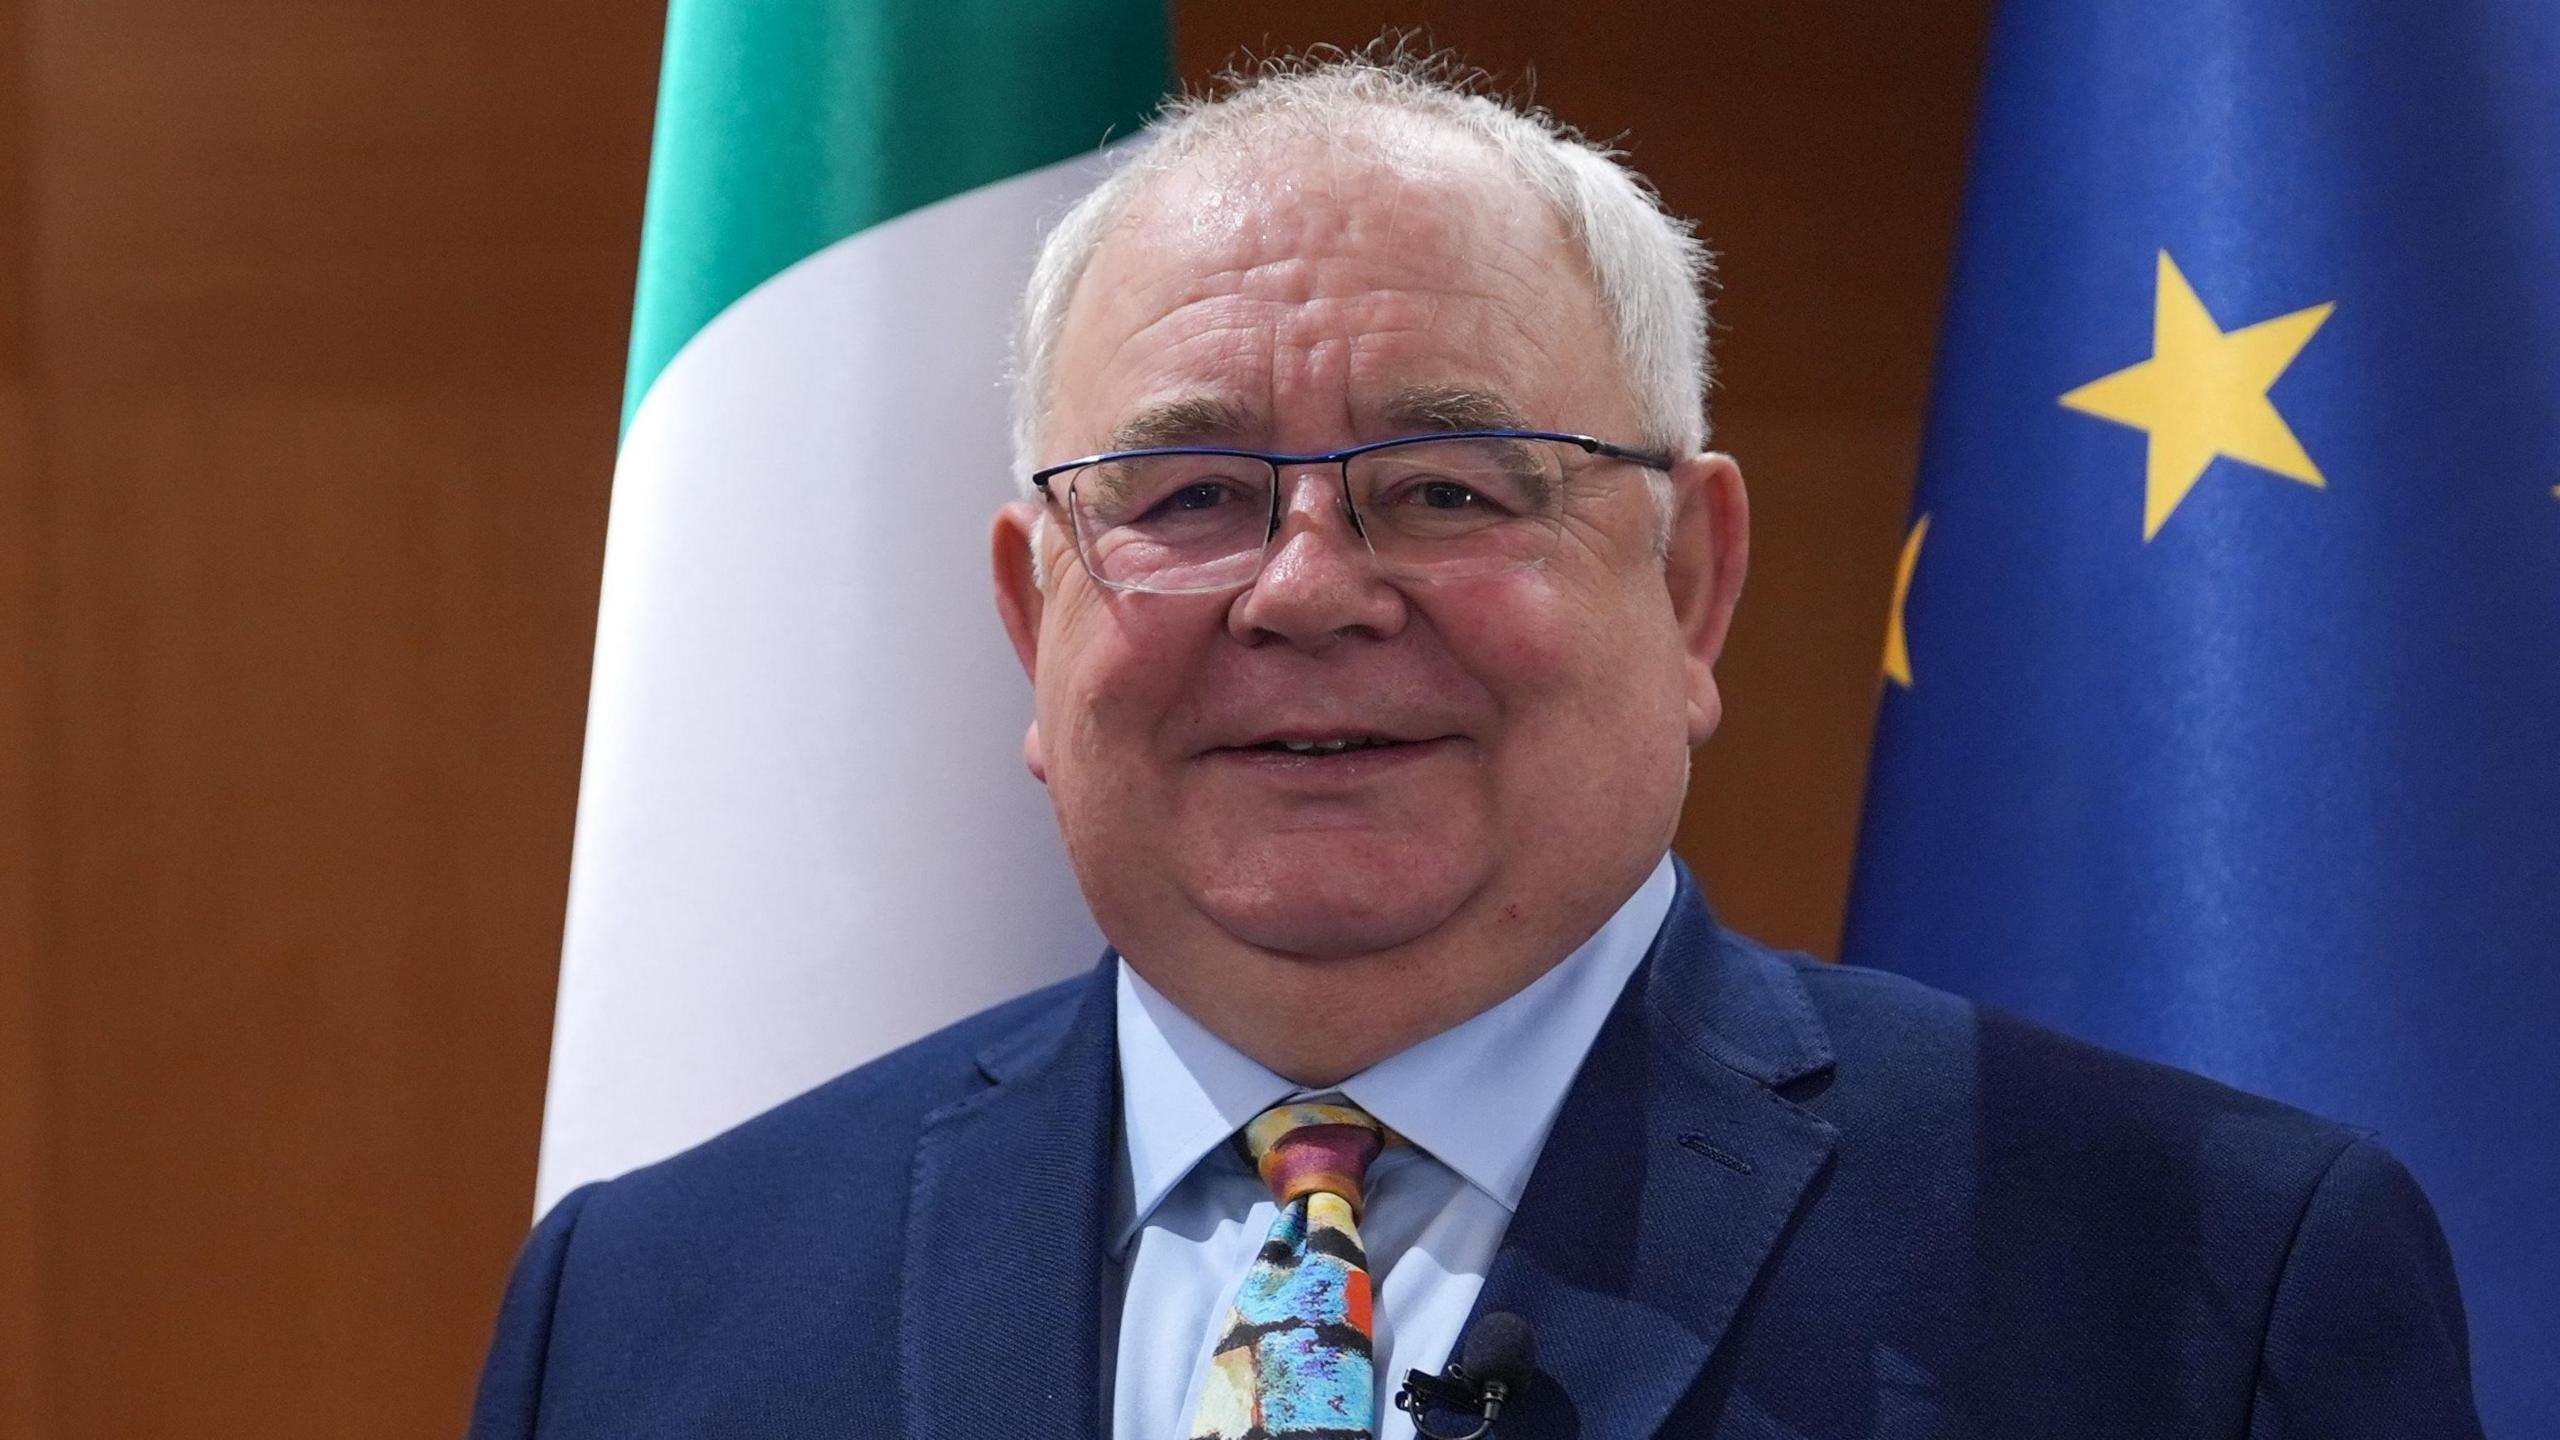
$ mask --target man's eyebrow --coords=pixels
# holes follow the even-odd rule
[[[1194,395],[1153,403],[1138,410],[1114,428],[1107,447],[1113,451],[1133,450],[1214,443],[1233,443],[1250,434],[1255,421],[1242,404],[1215,395]]]
[[[1400,431],[1443,431],[1531,429],[1520,409],[1496,393],[1457,386],[1412,386],[1396,391],[1380,409],[1380,418],[1389,428]]]
[[[1117,451],[1208,444],[1234,444],[1256,433],[1260,422],[1247,406],[1227,397],[1201,393],[1146,404],[1115,427],[1109,438],[1108,450]],[[1377,409],[1379,422],[1390,432],[1401,433],[1531,428],[1519,408],[1497,393],[1460,386],[1428,385],[1404,387],[1392,393]]]

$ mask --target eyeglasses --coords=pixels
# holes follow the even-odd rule
[[[1254,580],[1283,518],[1281,470],[1316,465],[1339,466],[1345,509],[1382,574],[1424,581],[1479,577],[1542,565],[1559,544],[1568,481],[1598,457],[1668,472],[1673,458],[1576,434],[1522,430],[1480,430],[1401,437],[1328,453],[1283,454],[1224,448],[1174,447],[1111,452],[1047,467],[1030,477],[1045,499],[1065,509],[1081,561],[1094,580],[1112,589],[1167,594],[1203,593],[1239,587]]]

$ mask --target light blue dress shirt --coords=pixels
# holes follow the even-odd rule
[[[1413,1143],[1387,1151],[1371,1168],[1361,1232],[1373,1282],[1379,1440],[1412,1440],[1413,1425],[1390,1401],[1409,1368],[1438,1372],[1448,1360],[1572,1081],[1599,1029],[1667,917],[1676,883],[1667,856],[1608,923],[1564,961],[1503,1003],[1375,1065],[1326,1092],[1309,1091],[1259,1065],[1192,1020],[1122,962],[1118,973],[1117,1032],[1123,1113],[1112,1208],[1104,1315],[1106,1396],[1115,1440],[1179,1440],[1188,1436],[1202,1378],[1232,1297],[1276,1217],[1272,1196],[1229,1140],[1255,1114],[1286,1099],[1340,1093]]]

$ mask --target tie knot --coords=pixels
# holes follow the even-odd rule
[[[1339,1104],[1293,1103],[1271,1107],[1249,1122],[1243,1133],[1246,1148],[1267,1185],[1283,1206],[1312,1193],[1331,1193],[1347,1201],[1355,1215],[1362,1209],[1364,1173],[1391,1138],[1379,1121],[1357,1107]]]

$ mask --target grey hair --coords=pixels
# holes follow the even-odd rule
[[[1016,339],[1011,419],[1016,471],[1027,497],[1039,454],[1055,352],[1075,289],[1096,250],[1153,181],[1202,154],[1236,150],[1267,138],[1382,141],[1417,123],[1474,137],[1502,157],[1555,212],[1588,263],[1638,406],[1643,442],[1682,457],[1703,450],[1708,436],[1706,395],[1710,380],[1706,291],[1713,283],[1713,260],[1689,222],[1668,212],[1654,187],[1611,148],[1592,142],[1542,109],[1489,94],[1485,77],[1444,54],[1418,54],[1402,42],[1385,42],[1357,54],[1326,48],[1227,74],[1214,93],[1175,98],[1129,147],[1125,160],[1060,219],[1040,248],[1024,297]],[[1669,477],[1649,472],[1658,506],[1667,520],[1671,498]]]

